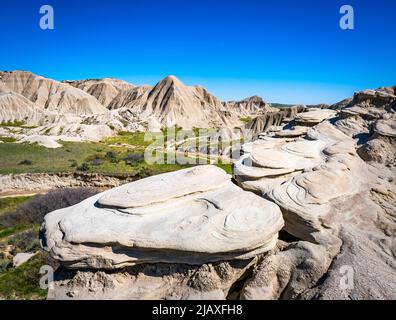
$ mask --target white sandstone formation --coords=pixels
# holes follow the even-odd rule
[[[77,81],[64,81],[64,82],[84,91],[96,98],[104,107],[108,108],[109,106],[120,93],[130,90],[135,88],[135,86],[127,82],[121,80],[108,78],[102,79],[92,79]]]
[[[304,126],[294,126],[294,127],[289,129],[285,129],[275,132],[274,136],[277,138],[290,138],[299,137],[305,135],[308,131],[309,128]]]
[[[394,124],[395,106],[394,88],[384,88],[378,91],[358,92],[332,124],[326,121],[310,129],[305,138],[291,139],[265,137],[244,147],[245,155],[233,168],[241,187],[251,190],[280,205],[285,221],[286,242],[279,240],[277,247],[258,264],[240,292],[239,299],[386,299],[396,297],[396,276],[395,249],[396,213],[395,156]],[[353,286],[346,288],[340,286],[340,273],[348,267],[354,275]],[[294,170],[292,174],[274,171],[282,169]],[[274,150],[273,157],[265,148]],[[284,156],[283,152],[291,153],[290,157]],[[280,162],[273,161],[276,157]]]
[[[124,81],[109,78],[59,82],[23,71],[0,72],[0,122],[19,122],[25,124],[20,133],[22,136],[39,135],[61,136],[78,137],[83,141],[98,141],[104,137],[112,136],[119,131],[159,131],[163,128],[175,126],[186,129],[203,128],[237,128],[244,129],[243,117],[265,117],[257,122],[257,133],[272,124],[280,124],[286,115],[297,112],[297,109],[279,112],[277,108],[272,108],[259,97],[252,97],[239,102],[223,103],[201,86],[186,86],[174,76],[169,76],[160,81],[154,86],[135,86]]]
[[[81,90],[64,83],[38,76],[28,72],[22,71],[15,71],[13,72],[0,72],[0,82],[10,91],[21,95],[33,102],[35,106],[43,110],[61,113],[69,113],[77,115],[98,114],[107,112],[97,99]]]
[[[295,117],[295,121],[299,124],[305,125],[306,126],[310,126],[315,125],[323,121],[333,117],[337,114],[336,111],[329,109],[324,109],[313,108],[307,110],[309,111],[300,113]]]
[[[231,182],[230,176],[217,167],[208,165],[155,176],[121,186],[90,198],[72,207],[56,211],[47,215],[42,228],[42,246],[56,259],[69,268],[118,269],[127,266],[146,263],[182,263],[194,265],[226,260],[243,259],[250,259],[275,247],[278,231],[283,227],[283,220],[279,209],[276,205],[253,194],[242,190]]]
[[[19,140],[18,143],[36,143],[41,146],[43,146],[50,149],[53,149],[62,147],[62,145],[58,143],[56,138],[51,136],[33,135],[29,136],[26,136]]]

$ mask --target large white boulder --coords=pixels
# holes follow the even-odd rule
[[[42,227],[42,246],[56,259],[69,268],[85,268],[112,269],[142,263],[177,263],[196,264],[235,259],[248,259],[272,249],[276,243],[278,232],[283,226],[283,220],[279,206],[253,194],[242,190],[231,182],[230,176],[216,166],[199,166],[172,173],[162,174],[122,186],[97,195],[69,208],[56,211],[48,214]]]

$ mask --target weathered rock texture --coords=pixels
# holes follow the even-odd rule
[[[246,154],[235,166],[235,173],[241,186],[262,195],[278,204],[282,210],[285,221],[284,237],[288,242],[279,241],[277,249],[273,251],[254,267],[253,273],[240,292],[240,298],[247,299],[394,299],[396,295],[396,262],[395,258],[396,198],[394,155],[395,142],[392,137],[394,125],[394,106],[395,98],[390,90],[382,89],[378,91],[368,91],[356,94],[350,105],[341,110],[341,115],[330,122],[321,123],[308,131],[305,138],[286,139],[267,137],[245,147]],[[370,128],[366,139],[361,138],[365,128]]]
[[[242,119],[260,117],[248,128],[253,130],[255,134],[262,130],[267,130],[268,126],[280,124],[285,117],[289,117],[300,111],[302,107],[284,108],[282,112],[263,101],[260,97],[254,96],[238,102],[222,102],[201,86],[186,86],[174,76],[169,76],[160,81],[154,86],[136,86],[120,80],[107,78],[60,82],[23,71],[0,72],[0,122],[11,123],[19,122],[25,124],[18,128],[13,127],[5,136],[15,137],[22,142],[38,142],[43,146],[51,148],[60,146],[56,141],[74,139],[80,141],[98,141],[119,131],[159,131],[163,128],[175,126],[186,129],[201,128],[237,128],[244,129],[245,123]]]
[[[56,259],[69,268],[115,269],[142,263],[186,263],[195,265],[226,260],[246,260],[273,249],[276,243],[278,232],[283,226],[283,219],[278,206],[251,193],[242,190],[231,182],[230,177],[223,170],[213,166],[199,166],[193,168],[151,177],[113,189],[88,199],[75,206],[53,212],[46,216],[42,229],[42,245]]]
[[[396,249],[395,114],[395,87],[357,93],[354,98],[339,105],[339,112],[320,109],[301,113],[288,125],[271,127],[267,133],[261,133],[258,140],[242,145],[243,157],[233,165],[236,181],[245,191],[232,184],[229,177],[219,169],[207,165],[151,178],[114,189],[89,199],[73,207],[54,212],[48,215],[42,229],[42,245],[63,265],[49,294],[50,298],[143,299],[396,299]]]

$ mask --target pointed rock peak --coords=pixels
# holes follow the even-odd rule
[[[254,102],[259,103],[264,102],[262,98],[260,96],[256,95],[249,97],[243,100],[243,101],[248,102]]]
[[[172,75],[169,75],[159,82],[160,83],[164,83],[171,84],[179,86],[184,86],[184,84],[176,77]]]

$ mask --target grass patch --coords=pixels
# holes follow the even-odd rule
[[[158,138],[171,133],[169,127],[162,132],[151,134],[151,138],[143,132],[120,132],[118,136],[114,137],[109,137],[98,143],[84,142],[62,142],[63,148],[50,149],[34,144],[26,144],[0,143],[0,174],[43,173],[75,172],[79,171],[87,173],[96,173],[112,175],[129,175],[143,177],[176,170],[186,168],[186,165],[172,164],[147,164],[144,160],[138,161],[129,161],[129,154],[142,155],[148,146],[153,146],[153,143],[157,141],[156,147],[162,150],[164,141]],[[210,134],[210,130],[196,129],[186,131],[176,128],[176,132],[182,135],[185,132],[187,136],[195,136],[191,140],[185,141],[184,146],[196,145],[198,132],[201,131],[201,134]],[[26,160],[30,160],[27,166]],[[173,139],[173,135],[169,138]]]
[[[26,123],[25,121],[6,121],[8,122],[4,122],[0,123],[0,127],[22,127],[27,124]]]
[[[96,154],[98,148],[102,149],[104,152],[117,150],[99,143],[71,142],[62,142],[64,148],[50,149],[34,144],[20,144],[4,143],[0,144],[0,174],[17,174],[29,172],[32,173],[46,173],[69,172],[75,171],[75,167],[71,166],[72,162],[76,162],[80,166],[90,156]],[[95,168],[95,172],[115,173],[119,172],[123,172],[123,168],[119,168],[116,166],[108,166],[105,168]],[[28,166],[17,165],[27,159],[33,162]]]
[[[218,163],[220,164],[216,164],[216,166],[222,169],[228,173],[229,174],[233,176],[232,164],[226,164]]]
[[[40,250],[39,233],[40,225],[33,225],[33,227],[27,230],[12,236],[8,239],[8,244],[13,246],[13,248],[10,253],[14,256],[19,253],[36,252]]]
[[[2,274],[0,274],[0,296],[5,299],[45,299],[47,294],[47,290],[40,289],[39,280],[41,276],[39,272],[40,268],[47,263],[46,253],[41,252],[30,260],[17,268],[12,268],[6,271]]]
[[[153,143],[155,141],[152,139],[145,139],[146,132],[127,132],[121,131],[118,136],[105,139],[103,142],[108,145],[115,144],[113,145],[120,144],[125,144],[134,146],[138,148],[143,148],[143,149]],[[154,132],[153,136],[157,135]]]
[[[252,119],[251,117],[247,116],[246,117],[242,117],[238,118],[241,119],[239,120],[245,123],[249,123]]]
[[[5,143],[13,143],[17,141],[17,139],[10,137],[0,137],[0,141],[4,142]]]
[[[0,201],[0,215],[4,214],[5,213],[15,211],[18,207],[18,206],[32,198],[29,196],[20,196],[22,197],[17,197],[1,198]]]
[[[26,229],[29,228],[26,224],[18,224],[11,227],[1,230],[0,231],[0,239],[4,238]]]

